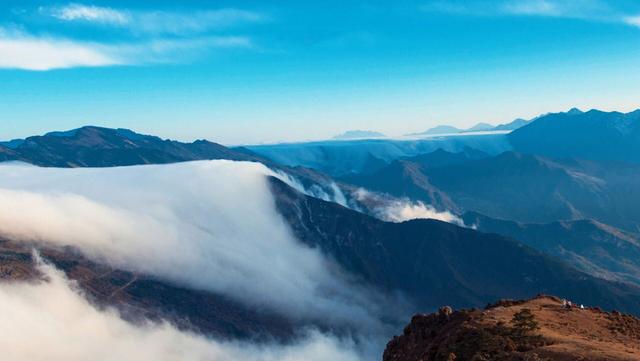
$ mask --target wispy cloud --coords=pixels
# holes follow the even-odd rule
[[[594,18],[603,16],[613,11],[607,3],[600,0],[565,0],[561,1],[557,0],[510,0],[502,4],[500,10],[507,14],[519,15],[540,16],[562,17],[575,18]]]
[[[253,46],[250,38],[239,36],[211,36],[183,39],[154,39],[113,44],[105,44],[79,41],[71,39],[47,36],[37,36],[27,33],[0,29],[0,68],[40,71],[78,67],[98,67],[124,65],[135,65],[178,62],[188,60],[202,52],[212,51],[214,49],[242,48],[247,49]]]
[[[472,16],[516,16],[549,17],[580,19],[592,21],[618,23],[636,26],[640,26],[638,17],[630,16],[622,10],[615,7],[613,3],[602,0],[514,0],[492,1],[479,0],[475,1],[435,0],[423,4],[419,9],[424,12],[435,13],[443,13]]]
[[[84,24],[88,26],[107,27],[121,31],[117,38],[98,36],[91,41],[76,39],[67,35],[57,35],[51,31],[57,28],[47,29],[47,34],[36,34],[28,32],[28,26],[20,25],[15,30],[0,27],[0,69],[4,68],[40,71],[78,67],[101,67],[106,66],[188,62],[211,54],[212,49],[253,48],[254,44],[250,37],[230,34],[229,29],[236,26],[259,22],[268,18],[263,14],[246,10],[230,8],[198,10],[190,12],[115,8],[76,3],[69,3],[65,5],[41,7],[37,9],[37,15],[58,20],[61,24],[72,23]]]
[[[630,16],[625,18],[624,21],[629,25],[637,27],[640,27],[640,15],[636,16]]]
[[[135,33],[170,34],[176,34],[201,33],[209,31],[243,24],[261,22],[268,18],[263,14],[246,10],[231,8],[191,11],[187,13],[176,11],[119,9],[107,7],[102,7],[73,3],[62,6],[40,8],[41,13],[66,22],[80,22],[125,27]]]
[[[75,3],[64,6],[51,8],[46,10],[50,15],[58,19],[68,21],[84,21],[117,24],[125,24],[131,22],[131,16],[126,12],[121,11],[106,7],[101,7],[89,5],[75,4]]]

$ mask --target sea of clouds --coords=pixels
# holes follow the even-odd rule
[[[358,361],[363,357],[354,343],[314,331],[308,332],[306,336],[292,344],[258,344],[240,341],[217,341],[192,333],[178,330],[167,322],[134,324],[124,321],[115,309],[98,309],[88,302],[76,285],[67,279],[63,273],[38,260],[40,271],[47,277],[45,282],[15,282],[0,285],[0,347],[3,361],[83,361],[87,360],[106,361],[124,360],[147,361],[173,361],[178,360],[201,361],[327,361],[331,360]]]
[[[384,327],[379,321],[383,306],[382,297],[354,282],[318,250],[307,247],[293,237],[286,223],[276,211],[267,176],[278,176],[259,163],[224,161],[201,161],[177,164],[75,169],[42,168],[16,163],[0,164],[0,237],[52,247],[73,246],[89,258],[120,269],[152,275],[176,284],[226,295],[249,306],[264,307],[295,320],[314,320],[366,330],[366,338],[379,337]],[[113,349],[125,354],[143,343],[163,345],[157,353],[146,346],[133,359],[191,359],[238,360],[271,359],[348,360],[362,357],[363,349],[335,336],[309,330],[308,337],[289,345],[247,345],[236,343],[222,343],[179,331],[167,324],[133,325],[122,321],[114,311],[99,311],[90,306],[60,273],[48,267],[49,283],[0,285],[0,304],[4,332],[15,328],[24,332],[0,338],[15,341],[14,356],[33,351],[32,361],[48,352],[28,349],[27,344],[50,345],[51,351],[69,352],[50,359],[86,359],[87,352]],[[72,340],[84,339],[81,335],[99,340],[86,345],[62,346]],[[39,331],[31,340],[25,339],[31,324]],[[53,331],[64,324],[68,331],[57,334]],[[179,354],[184,349],[195,350],[192,356]]]

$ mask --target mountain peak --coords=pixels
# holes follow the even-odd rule
[[[333,139],[340,140],[361,139],[370,138],[382,138],[387,136],[382,133],[376,131],[364,130],[350,130],[335,136],[334,135]]]
[[[481,122],[465,130],[467,132],[486,131],[490,131],[494,129],[494,126],[490,124]]]
[[[566,114],[573,115],[583,114],[584,112],[576,107],[574,107],[570,109]]]

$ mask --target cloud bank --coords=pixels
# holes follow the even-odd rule
[[[313,331],[298,342],[286,345],[276,344],[252,344],[244,342],[219,342],[192,333],[180,331],[168,323],[150,323],[135,325],[124,321],[114,309],[98,310],[88,302],[74,284],[65,278],[64,274],[47,265],[40,264],[39,268],[49,281],[37,283],[0,283],[0,318],[2,322],[0,329],[0,347],[3,361],[75,361],[94,360],[98,361],[117,360],[158,361],[190,360],[197,361],[295,361],[299,360],[320,361],[340,360],[349,361],[361,360],[352,342],[342,340]]]
[[[309,248],[293,238],[287,225],[276,211],[266,177],[274,174],[259,163],[223,161],[204,161],[176,164],[111,168],[55,169],[12,164],[0,165],[0,235],[18,241],[26,241],[51,246],[75,246],[88,257],[121,269],[153,275],[183,285],[227,295],[248,305],[266,307],[294,318],[326,321],[337,324],[378,327],[376,317],[380,312],[376,307],[375,296],[351,283],[338,267],[323,257],[318,250]]]

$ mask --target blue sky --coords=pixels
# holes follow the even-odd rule
[[[439,123],[465,127],[480,122],[498,123],[573,107],[628,111],[640,107],[640,0],[352,1],[180,1],[138,1],[47,2],[3,0],[0,19],[0,140],[91,124],[127,128],[182,140],[205,138],[229,144],[253,143],[326,138],[349,129],[371,129],[394,136],[424,130]]]

